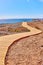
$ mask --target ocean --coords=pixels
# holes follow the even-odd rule
[[[23,22],[30,22],[34,19],[0,19],[0,24],[5,24],[8,23],[6,24],[11,23]]]

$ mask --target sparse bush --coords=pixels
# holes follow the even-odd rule
[[[13,29],[15,28],[8,28],[8,31],[11,32],[29,32],[31,31],[26,28],[22,27],[18,27],[18,28]]]

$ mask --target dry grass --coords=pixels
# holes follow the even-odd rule
[[[13,34],[23,32],[30,32],[30,30],[22,26],[22,23],[17,23],[15,24],[3,24],[1,25],[0,23],[0,36]]]
[[[8,28],[8,32],[29,32],[31,31],[26,28],[22,27],[18,27],[18,28],[13,29],[15,28]]]

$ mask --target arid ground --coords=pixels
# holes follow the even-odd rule
[[[43,33],[39,34],[34,36],[32,36],[25,38],[13,43],[11,47],[9,49],[6,56],[6,60],[5,61],[6,65],[43,65]]]
[[[5,63],[7,64],[5,65],[43,65],[43,32],[42,33],[31,36],[25,38],[18,41],[14,42],[13,43],[8,50],[6,57]],[[43,31],[43,25],[43,21],[39,22],[38,21],[36,22],[32,22],[27,24],[29,25]]]
[[[25,26],[22,26],[20,25],[19,28],[22,27],[22,29],[20,29],[20,30],[18,29],[18,27],[15,26],[16,27],[16,29],[17,30],[16,33],[21,32],[22,31],[22,33],[19,33],[19,34],[13,34],[13,33],[15,33],[15,29],[13,29],[14,27],[12,28],[10,27],[10,35],[8,33],[7,36],[2,36],[2,35],[1,36],[3,37],[0,37],[0,47],[1,48],[0,51],[1,53],[0,53],[0,64],[3,65],[5,64],[5,65],[43,65],[43,21],[36,21],[36,22],[27,22],[28,26],[26,25]],[[21,38],[22,37],[28,36],[28,37],[18,40],[18,41],[14,42],[17,39]],[[9,29],[9,26],[8,26],[9,24],[8,25],[6,24],[6,26],[8,26]],[[27,29],[25,30],[25,33],[23,29]],[[7,54],[6,54],[6,51],[8,51]],[[0,27],[2,27],[1,29],[4,28],[1,26]],[[19,24],[16,24],[16,25],[19,25]],[[3,30],[0,30],[2,32]],[[10,48],[9,45],[11,45]],[[12,25],[13,26],[14,24],[13,25],[11,24],[10,25]],[[6,30],[8,30],[7,28]],[[13,34],[12,36],[11,34]],[[32,31],[32,30],[34,30]],[[12,32],[13,31],[13,33]],[[7,55],[5,56],[5,55]],[[4,63],[4,62],[6,62]],[[21,23],[20,23],[21,24]],[[24,23],[23,24],[24,24]],[[12,29],[13,29],[13,30]],[[19,30],[19,31],[18,31]],[[6,31],[5,32],[6,32]],[[13,42],[13,43],[12,42]],[[11,44],[12,44],[12,45]],[[2,51],[1,50],[2,50]],[[2,57],[1,57],[2,56]],[[5,61],[4,61],[5,60]]]

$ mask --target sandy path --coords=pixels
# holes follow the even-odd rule
[[[41,32],[41,31],[35,28],[28,25],[27,26],[27,22],[23,22],[22,25],[24,27],[30,30],[31,30],[31,32],[36,34]]]
[[[8,48],[11,44],[12,42],[18,39],[23,37],[32,35],[37,34],[42,32],[42,31],[35,29],[37,28],[32,28],[30,25],[29,27],[25,21],[24,23],[23,21],[22,26],[27,28],[31,30],[31,32],[27,32],[21,33],[10,35],[0,37],[0,65],[5,65],[4,62],[5,56]]]

